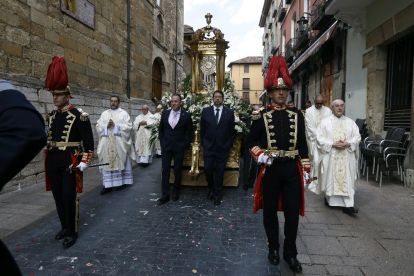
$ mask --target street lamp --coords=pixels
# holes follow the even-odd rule
[[[303,33],[305,30],[306,32],[308,21],[309,23],[308,19],[305,18],[303,14],[302,17],[297,21],[298,25],[298,28],[301,33]]]

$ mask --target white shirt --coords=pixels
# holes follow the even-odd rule
[[[219,108],[218,106],[219,112],[219,116],[218,121],[219,123],[223,110],[223,106],[222,104]],[[216,116],[217,108],[215,105],[213,105],[214,109],[214,117]]]
[[[177,113],[176,123],[175,126],[178,124],[180,116],[181,111],[181,107],[180,110],[176,111],[175,112],[172,108],[171,110],[168,121],[171,127],[173,127],[173,124],[175,113]]]

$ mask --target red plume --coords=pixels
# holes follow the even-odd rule
[[[292,85],[292,81],[289,72],[285,59],[281,56],[275,56],[277,57],[272,57],[272,58],[269,64],[267,73],[264,84],[264,86],[269,92],[274,86],[275,88],[278,84],[278,77],[282,77],[284,81],[284,82],[289,89],[291,89]]]
[[[62,90],[66,89],[68,82],[67,66],[64,58],[56,57],[56,56],[52,58],[52,63],[49,65],[47,74],[45,82],[45,86],[49,91]]]

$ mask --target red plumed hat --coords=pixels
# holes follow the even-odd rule
[[[292,82],[286,62],[283,56],[276,56],[271,59],[269,64],[267,73],[266,77],[264,81],[264,86],[269,93],[273,89],[280,88],[290,90],[292,86]]]
[[[45,85],[48,90],[53,93],[59,93],[70,92],[68,85],[68,76],[66,63],[64,58],[58,57],[56,57],[56,56],[52,58],[52,63],[49,65],[47,74],[45,82]]]

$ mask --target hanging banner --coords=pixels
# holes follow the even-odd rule
[[[90,2],[86,0],[60,0],[61,4],[61,11],[68,15],[72,17],[89,27],[93,29],[95,29],[95,6]]]

